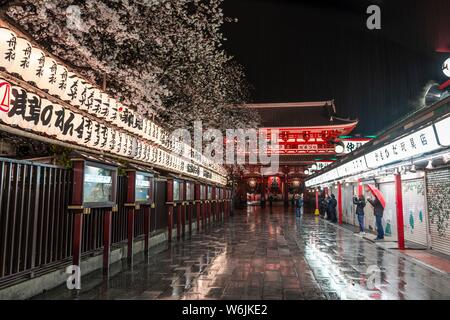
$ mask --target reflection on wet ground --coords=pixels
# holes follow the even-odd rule
[[[227,222],[216,225],[183,241],[173,243],[170,247],[162,246],[153,249],[147,257],[141,254],[136,257],[132,267],[119,263],[114,265],[109,279],[104,279],[100,272],[94,272],[82,278],[82,291],[68,291],[64,285],[36,297],[38,299],[293,299],[297,300],[310,299],[450,299],[450,277],[413,263],[399,255],[388,252],[368,241],[353,235],[351,231],[340,228],[306,213],[302,218],[296,218],[292,211],[279,207],[263,209],[255,207],[239,212]]]

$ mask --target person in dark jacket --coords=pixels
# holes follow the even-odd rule
[[[373,206],[374,210],[374,214],[376,218],[376,222],[377,232],[378,234],[376,239],[374,240],[383,240],[384,238],[384,232],[382,223],[382,219],[384,211],[384,209],[381,203],[378,198],[374,197],[376,198],[370,199],[368,199],[368,202]]]
[[[269,198],[269,206],[272,207],[273,205],[273,199],[274,201],[272,193],[270,193]]]
[[[331,197],[328,203],[328,209],[330,216],[330,220],[335,223],[337,222],[337,211],[336,209],[337,205],[337,201],[334,194],[331,194]]]
[[[320,214],[324,219],[326,210],[325,200],[324,196],[321,195],[319,201],[319,208]]]
[[[330,221],[332,217],[329,208],[330,210],[330,200],[331,200],[330,196],[327,195],[325,198],[324,203],[325,211],[326,215],[326,219]]]
[[[353,202],[356,206],[356,214],[358,218],[358,221],[360,230],[360,234],[363,235],[365,234],[364,221],[364,209],[366,205],[366,202],[363,195],[361,195],[358,197],[355,196],[353,199]]]

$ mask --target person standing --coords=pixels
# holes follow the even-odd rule
[[[376,218],[376,222],[377,232],[378,233],[377,237],[375,241],[384,239],[384,232],[383,228],[382,221],[384,210],[384,208],[378,198],[374,197],[373,199],[368,199],[368,202],[373,206],[374,210],[374,214]]]
[[[294,202],[296,217],[299,217],[300,215],[301,206],[300,195],[297,193],[296,193],[293,198]]]
[[[300,196],[300,215],[303,215],[304,211],[304,196],[303,192]]]
[[[273,205],[273,196],[271,192],[269,195],[269,205],[271,209]]]
[[[330,216],[330,220],[334,223],[338,222],[337,221],[337,210],[336,212],[337,205],[337,201],[334,194],[331,194],[331,198],[328,203],[329,210]]]
[[[329,208],[330,210],[330,200],[331,200],[330,196],[326,195],[324,202],[325,211],[326,215],[326,219],[330,221],[331,221],[331,214]]]
[[[326,208],[325,203],[325,199],[323,195],[321,195],[319,201],[319,208],[320,216],[323,218],[325,218],[325,214]]]
[[[358,220],[360,231],[360,235],[365,235],[364,218],[364,209],[366,205],[366,202],[363,195],[358,196],[360,197],[356,197],[356,195],[353,199],[353,202],[356,206],[356,213]]]

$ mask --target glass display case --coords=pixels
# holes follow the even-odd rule
[[[136,172],[135,187],[135,202],[137,203],[146,204],[144,203],[151,204],[153,201],[153,175],[148,173],[140,172]]]
[[[176,201],[182,201],[183,187],[183,182],[179,180],[174,180],[173,187],[173,200]]]
[[[83,188],[83,207],[88,208],[92,208],[109,207],[115,205],[116,199],[115,199],[117,175],[117,168],[105,165],[89,162],[85,162]]]
[[[206,200],[206,186],[204,185],[200,185],[200,200]]]
[[[208,200],[212,200],[212,186],[208,186],[207,189],[207,198]]]
[[[186,182],[186,199],[184,200],[191,201],[195,200],[195,186],[193,182]]]

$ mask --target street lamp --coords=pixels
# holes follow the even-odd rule
[[[450,78],[450,58],[448,58],[443,64],[442,68],[443,72],[446,76]]]
[[[335,151],[337,154],[341,154],[344,153],[345,149],[344,150],[344,145],[340,143],[338,145],[337,143],[335,147]]]

